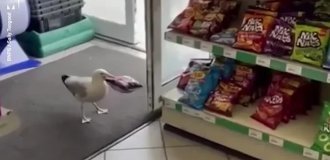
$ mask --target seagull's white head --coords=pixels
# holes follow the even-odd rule
[[[114,78],[114,76],[104,69],[98,69],[94,71],[93,76],[94,77],[95,76],[100,77],[105,80],[105,79],[109,79]]]

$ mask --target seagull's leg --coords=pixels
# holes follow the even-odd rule
[[[95,103],[92,103],[95,107],[97,109],[97,113],[100,114],[104,114],[108,113],[108,109],[104,109],[98,106],[98,104],[94,102]]]
[[[83,103],[81,103],[81,112],[82,116],[81,114],[82,118],[82,122],[83,124],[88,123],[91,121],[91,118],[89,118],[85,116],[84,107]]]

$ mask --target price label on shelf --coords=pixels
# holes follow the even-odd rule
[[[316,160],[320,159],[319,158],[319,154],[320,156],[319,152],[314,151],[308,148],[304,148],[303,152],[303,156]]]
[[[213,51],[213,45],[209,43],[205,42],[201,42],[201,44],[200,49],[204,51],[209,52],[209,53]]]
[[[270,58],[261,56],[257,56],[256,60],[256,64],[262,66],[266,67],[270,67],[271,62]]]
[[[323,154],[322,156],[322,160],[330,160],[330,156]]]
[[[190,47],[194,47],[194,40],[192,39],[187,38],[183,38],[182,43],[182,44]]]
[[[249,136],[256,139],[261,140],[262,140],[262,134],[263,136],[262,132],[252,129],[249,129]]]
[[[302,67],[300,66],[299,66],[292,64],[287,64],[286,68],[286,72],[297,75],[301,75],[302,71]]]
[[[200,111],[198,111],[188,107],[183,107],[182,110],[182,112],[188,115],[196,117],[201,117],[201,115]]]
[[[236,59],[237,51],[235,49],[229,48],[225,48],[224,51],[223,55],[225,56],[223,57],[233,58],[231,59]]]
[[[216,122],[216,118],[214,116],[204,113],[203,112],[202,119],[213,124],[217,123]]]
[[[167,36],[165,38],[170,41],[172,42],[176,42],[176,36],[174,34],[168,33],[164,36]]]
[[[164,106],[171,109],[175,109],[176,107],[177,106],[169,101],[165,100],[164,102]]]
[[[283,139],[272,136],[269,136],[269,143],[280,147],[283,147],[284,143],[284,140]]]

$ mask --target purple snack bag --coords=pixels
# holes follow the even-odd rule
[[[269,54],[280,57],[285,56],[290,56],[292,53],[293,48],[294,44],[294,36],[293,27],[284,21],[279,19],[276,19],[273,27],[271,31],[267,36],[266,43],[266,44],[264,48],[264,53]]]
[[[304,14],[304,12],[286,12],[284,13],[280,13],[279,15],[279,19],[287,23],[293,27],[295,26],[299,18],[302,18]]]
[[[114,78],[106,80],[111,87],[115,90],[121,93],[131,93],[138,89],[143,87],[138,81],[133,78],[129,76],[115,76]]]

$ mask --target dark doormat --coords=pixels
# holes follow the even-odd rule
[[[21,124],[20,128],[9,135],[0,138],[0,154],[1,160],[81,160],[87,157],[113,142],[148,121],[152,113],[148,112],[147,102],[146,79],[146,65],[145,60],[123,53],[98,47],[91,47],[55,62],[46,65],[23,74],[0,82],[0,96],[4,105],[14,110],[21,120]],[[97,115],[95,109],[90,105],[86,106],[87,115],[92,118],[92,123],[83,125],[81,124],[80,109],[80,105],[65,88],[61,81],[61,74],[90,75],[96,68],[103,68],[116,75],[129,75],[135,78],[143,84],[144,88],[132,94],[125,95],[110,90],[108,97],[99,104],[105,108],[109,108],[109,114],[105,115]]]

